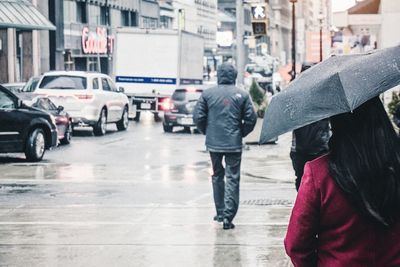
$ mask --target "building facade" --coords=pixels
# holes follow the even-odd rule
[[[39,49],[40,32],[44,32],[48,34],[48,31],[55,31],[55,26],[49,21],[45,17],[37,8],[36,1],[29,2],[27,1],[0,1],[0,12],[1,16],[0,23],[0,83],[9,83],[27,81],[31,76],[38,75],[41,71],[41,66]]]
[[[173,26],[174,29],[180,29],[201,35],[204,39],[205,45],[204,51],[206,56],[209,56],[215,53],[217,46],[216,42],[217,24],[218,19],[217,10],[217,0],[173,0],[173,5],[175,14],[175,18]]]
[[[270,29],[270,34],[271,56],[279,59],[280,65],[285,65],[291,61],[291,38],[292,24],[291,26],[292,17],[291,19],[292,14],[291,9],[290,2],[286,0],[271,0],[270,3],[271,10]]]
[[[147,0],[133,0],[129,1],[119,0],[101,0],[93,1],[65,0],[54,4],[51,14],[60,14],[53,19],[58,29],[56,36],[50,36],[50,44],[55,43],[55,49],[50,48],[50,69],[82,70],[91,71],[99,71],[108,74],[112,73],[113,52],[115,36],[115,29],[119,27],[159,28],[159,5],[157,1]]]
[[[384,48],[394,46],[400,44],[400,36],[396,25],[400,24],[400,6],[398,0],[367,0],[359,2],[351,8],[342,12],[337,12],[333,14],[333,23],[339,30],[332,39],[333,47],[334,54],[346,54],[362,52],[377,48]]]
[[[229,60],[236,61],[236,0],[218,0],[218,8],[219,12],[218,21],[218,28],[219,42],[217,52],[217,59],[219,63]],[[251,11],[251,5],[244,3],[244,35],[245,39],[241,41],[245,43],[245,62],[248,63],[249,61],[249,53],[251,48],[251,44],[248,38],[252,36]]]

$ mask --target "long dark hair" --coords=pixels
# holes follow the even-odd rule
[[[329,170],[331,175],[342,190],[347,194],[357,210],[372,221],[384,226],[391,226],[399,219],[400,211],[400,143],[392,124],[379,98],[377,97],[368,101],[350,113],[345,113],[331,117],[332,136],[329,142],[330,155],[329,160]]]

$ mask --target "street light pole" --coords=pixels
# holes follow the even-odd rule
[[[296,42],[295,38],[296,34],[296,30],[295,11],[295,2],[296,4],[297,0],[289,0],[292,4],[292,64],[291,77],[292,75],[291,81],[293,81],[296,77]]]
[[[244,63],[245,59],[244,50],[245,49],[243,41],[244,41],[244,11],[243,0],[236,0],[236,65],[238,74],[237,77],[237,84],[240,88],[244,83]]]
[[[319,42],[320,40],[319,46],[320,50],[319,52],[320,56],[320,60],[318,61],[322,62],[323,60],[323,53],[322,42],[323,44],[322,40],[322,36],[323,24],[322,26],[323,19],[323,15],[321,12],[318,17],[318,18],[320,25],[320,30],[319,32],[320,38]]]

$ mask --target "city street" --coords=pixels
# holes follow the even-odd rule
[[[280,137],[277,144],[259,146],[249,144],[243,152],[241,191],[241,204],[235,221],[236,229],[226,231],[211,219],[215,214],[210,177],[211,171],[209,156],[205,149],[203,135],[178,131],[171,134],[163,133],[161,123],[154,123],[149,113],[139,124],[132,121],[127,132],[117,132],[115,125],[108,125],[108,134],[103,137],[95,137],[87,129],[79,129],[70,146],[62,146],[47,152],[43,161],[38,163],[26,163],[23,154],[1,154],[0,159],[0,260],[2,266],[291,266],[283,247],[283,241],[291,208],[295,197],[294,177],[289,156],[291,137],[290,133]],[[257,140],[261,124],[259,120],[255,133],[245,140],[250,143]]]

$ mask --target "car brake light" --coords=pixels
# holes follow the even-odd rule
[[[66,117],[56,117],[56,123],[67,123],[68,122],[68,118]]]
[[[165,98],[160,104],[162,110],[167,111],[165,110],[170,110],[174,109],[174,104],[172,103],[170,98]]]
[[[85,94],[83,95],[79,94],[74,95],[79,99],[82,100],[90,100],[94,98],[94,95],[90,94]]]

